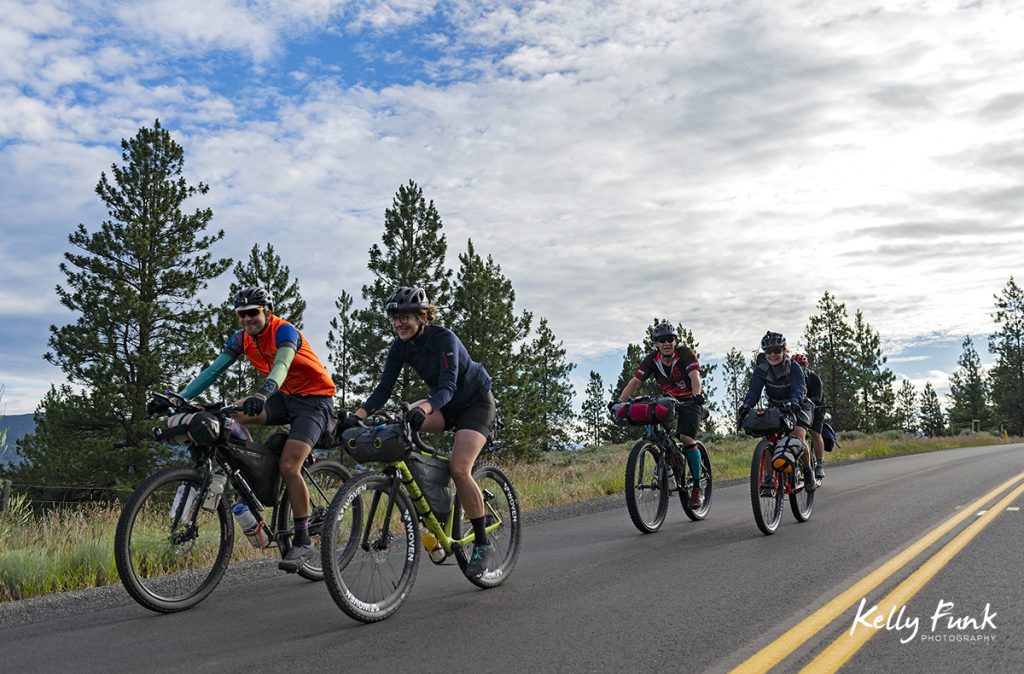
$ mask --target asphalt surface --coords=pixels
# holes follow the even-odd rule
[[[353,622],[337,608],[323,586],[277,572],[271,564],[245,567],[192,611],[158,616],[136,605],[117,587],[0,607],[0,669],[13,672],[188,671],[198,672],[285,671],[561,671],[727,671],[743,662],[908,545],[1005,480],[1024,471],[1024,444],[940,451],[829,468],[809,522],[797,525],[788,508],[777,534],[763,537],[752,520],[747,484],[718,485],[707,521],[691,523],[675,500],[659,533],[639,535],[617,498],[560,512],[568,517],[533,516],[525,521],[521,560],[503,587],[481,592],[461,577],[454,563],[435,568],[424,557],[410,599],[393,618],[371,626]],[[843,671],[958,672],[1024,672],[1024,574],[1021,550],[1024,510],[1002,512],[907,603],[906,617],[919,616],[919,633],[905,644],[909,630],[881,629],[846,663]],[[784,659],[775,671],[797,671],[854,624],[855,605]],[[864,597],[871,606],[977,517],[972,516]],[[951,616],[983,618],[987,603],[991,626],[981,630],[950,627],[945,617],[931,633],[931,618],[940,602],[952,602]],[[1024,496],[1009,505],[1024,509]]]

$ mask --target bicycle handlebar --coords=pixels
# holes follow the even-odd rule
[[[426,444],[421,438],[419,430],[413,430],[410,425],[405,419],[406,416],[411,407],[408,402],[403,402],[401,406],[403,417],[401,420],[406,433],[413,446],[423,452],[431,454],[437,454],[436,449]]]

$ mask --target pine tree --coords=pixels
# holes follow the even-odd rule
[[[803,341],[808,359],[815,364],[815,370],[821,378],[826,397],[831,406],[834,423],[838,428],[851,429],[861,428],[856,397],[857,384],[856,377],[856,353],[853,330],[849,324],[845,305],[837,302],[831,294],[826,292],[817,304],[818,314],[810,317],[804,333]]]
[[[585,391],[585,397],[581,411],[581,419],[583,423],[583,441],[585,445],[597,447],[607,441],[607,431],[610,421],[606,402],[604,396],[604,383],[600,374],[595,371],[591,370],[589,374],[589,381]]]
[[[735,433],[739,433],[739,421],[736,417],[735,413],[742,404],[747,391],[752,373],[750,365],[742,351],[732,347],[727,354],[723,368],[723,372],[725,379],[726,415],[730,420],[730,430]]]
[[[465,254],[459,255],[460,266],[452,294],[448,325],[461,339],[473,359],[483,364],[492,378],[492,390],[499,403],[499,411],[503,418],[520,417],[520,400],[515,394],[519,377],[521,345],[531,329],[532,314],[524,311],[517,315],[514,308],[515,292],[511,281],[502,274],[501,268],[489,254],[485,260],[476,251],[470,239]]]
[[[420,187],[411,179],[407,185],[401,186],[393,199],[391,208],[386,209],[381,245],[373,244],[369,252],[368,268],[374,276],[373,282],[362,287],[362,297],[367,306],[356,313],[353,337],[353,364],[358,372],[365,372],[373,385],[378,381],[388,346],[393,340],[393,333],[384,311],[384,302],[399,287],[422,287],[433,304],[440,307],[448,306],[452,271],[444,267],[448,241],[442,231],[443,223],[432,201],[427,202]],[[408,401],[424,397],[427,391],[406,366],[393,393],[393,399]]]
[[[571,442],[570,432],[575,416],[572,407],[574,392],[568,376],[576,365],[565,360],[566,350],[551,330],[545,317],[539,323],[536,336],[524,347],[521,377],[522,400],[521,417],[505,420],[505,440],[520,456],[528,456],[534,453],[567,448]]]
[[[998,329],[989,336],[989,351],[998,357],[989,374],[991,397],[998,419],[1013,435],[1024,435],[1024,293],[1011,276],[1000,295],[995,296],[996,309],[994,319]]]
[[[353,297],[343,289],[341,295],[334,301],[338,314],[331,319],[327,340],[328,359],[333,368],[331,376],[336,388],[336,399],[345,410],[352,404],[358,375],[353,369],[352,335],[354,327],[354,319],[352,309]]]
[[[195,329],[213,309],[196,298],[209,282],[227,269],[230,261],[214,259],[209,251],[224,233],[205,234],[213,214],[208,208],[185,214],[181,209],[187,198],[208,193],[206,184],[188,185],[183,176],[184,152],[157,120],[152,128],[142,127],[134,138],[121,141],[123,166],[112,165],[112,180],[103,172],[95,189],[110,217],[92,233],[81,223],[68,239],[76,251],[66,253],[60,268],[67,284],[56,288],[58,299],[78,317],[62,327],[51,326],[47,361],[60,367],[79,393],[63,388],[50,390],[37,411],[44,424],[22,444],[28,472],[39,466],[34,479],[47,480],[51,474],[41,467],[65,465],[59,478],[108,488],[119,482],[133,482],[151,471],[160,453],[150,440],[152,424],[145,416],[147,396],[159,388],[180,383],[202,357],[206,343]],[[109,466],[109,470],[94,472],[96,466]]]
[[[965,429],[972,430],[976,421],[981,429],[991,428],[991,412],[988,402],[988,387],[978,354],[973,345],[971,337],[967,335],[962,344],[963,351],[958,361],[959,369],[950,376],[949,413],[951,428],[955,431]]]
[[[298,280],[291,277],[290,269],[268,242],[262,250],[254,243],[246,262],[236,262],[233,268],[235,280],[230,284],[226,300],[220,306],[215,316],[209,323],[206,331],[209,341],[208,359],[212,361],[219,354],[230,336],[239,329],[239,320],[234,310],[234,297],[240,290],[251,287],[263,287],[269,292],[273,303],[273,313],[291,323],[299,330],[303,330],[303,319],[306,303],[301,296]],[[233,401],[248,396],[262,384],[263,379],[255,369],[247,365],[240,368],[236,363],[217,383],[212,389],[218,399]]]
[[[919,414],[921,431],[930,437],[941,436],[947,434],[946,422],[939,399],[932,385],[929,381],[925,386],[920,398],[920,410]]]
[[[618,400],[623,389],[634,375],[644,356],[644,353],[640,345],[629,343],[626,348],[623,358],[622,367],[615,384],[608,389],[608,400]],[[635,429],[628,426],[613,425],[608,429],[609,441],[613,443],[619,443],[626,442],[636,437]],[[659,390],[654,383],[654,391],[650,391],[652,381],[648,380],[642,384],[636,395],[654,394]]]
[[[915,434],[919,429],[918,418],[918,395],[912,382],[904,378],[895,396],[893,423],[894,428],[898,429],[907,434]]]
[[[879,333],[873,330],[864,318],[862,311],[858,310],[855,315],[854,328],[854,355],[856,395],[859,406],[860,429],[870,433],[888,429],[893,426],[893,409],[895,402],[893,387],[895,376],[885,365],[887,359],[882,352]]]

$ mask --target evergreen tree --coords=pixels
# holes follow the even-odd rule
[[[919,414],[921,431],[930,437],[947,435],[947,427],[939,399],[932,385],[929,381],[925,386],[920,399],[920,410]]]
[[[918,395],[914,386],[910,380],[904,378],[895,396],[893,427],[907,434],[914,434],[919,430],[918,419]]]
[[[48,481],[53,474],[43,468],[66,462],[59,479],[106,487],[122,482],[132,482],[151,471],[159,453],[150,440],[152,423],[145,418],[147,396],[162,386],[181,383],[184,374],[201,359],[206,344],[195,329],[213,309],[196,298],[209,282],[227,269],[230,261],[214,259],[209,250],[224,234],[205,234],[213,212],[206,208],[187,214],[180,209],[187,198],[207,193],[207,185],[188,186],[183,176],[184,152],[157,120],[152,128],[142,127],[134,138],[121,141],[123,166],[112,165],[112,180],[103,172],[95,189],[110,217],[91,233],[82,223],[68,238],[75,251],[66,253],[60,268],[67,284],[56,289],[60,303],[79,316],[70,324],[52,327],[46,360],[60,368],[81,393],[63,387],[51,390],[36,411],[43,424],[18,447],[35,479]],[[92,470],[98,466],[109,466],[109,470]]]
[[[732,432],[739,433],[739,421],[736,417],[735,413],[742,404],[747,391],[752,373],[750,365],[742,351],[732,347],[726,355],[724,366],[726,405],[726,417],[730,419],[729,426]]]
[[[608,389],[608,400],[618,400],[622,391],[635,373],[645,355],[640,345],[629,343],[626,348],[621,369],[615,384]],[[613,425],[608,430],[609,442],[618,443],[626,442],[636,437],[636,430],[628,426]],[[654,391],[650,391],[651,379],[643,383],[638,391],[637,395],[653,394],[659,390],[655,383]]]
[[[353,397],[357,384],[357,374],[353,368],[352,337],[355,319],[352,311],[353,297],[343,289],[341,295],[334,301],[338,314],[331,319],[327,340],[328,359],[333,368],[331,375],[336,389],[336,398],[342,408],[347,409],[353,401]]]
[[[470,240],[465,254],[459,255],[460,266],[452,294],[448,325],[461,339],[473,359],[483,364],[492,378],[492,391],[500,404],[500,413],[504,419],[520,415],[519,407],[523,402],[515,395],[519,376],[521,346],[531,329],[532,314],[524,311],[517,315],[514,310],[515,294],[511,281],[502,274],[501,268],[489,254],[486,260],[479,255]]]
[[[356,312],[353,336],[353,365],[357,371],[366,373],[371,389],[379,379],[387,349],[394,337],[384,309],[385,300],[401,286],[423,287],[431,302],[438,307],[448,306],[452,271],[444,267],[448,241],[442,231],[443,223],[432,201],[427,202],[420,187],[411,179],[407,185],[400,186],[390,208],[386,209],[381,245],[374,244],[370,247],[368,268],[375,277],[371,284],[362,286],[362,297],[367,307]],[[393,399],[409,401],[424,397],[426,390],[406,366],[395,388]]]
[[[604,394],[604,383],[600,374],[595,371],[591,370],[589,376],[589,381],[585,391],[585,398],[582,406],[581,415],[584,429],[583,438],[584,444],[595,447],[607,442],[607,430],[611,423]]]
[[[989,336],[989,350],[997,359],[989,374],[991,398],[999,420],[1011,434],[1024,435],[1024,293],[1011,276],[1000,295],[995,296],[996,311],[993,317],[998,329]]]
[[[548,451],[567,448],[571,441],[570,430],[573,426],[575,416],[572,407],[574,391],[568,378],[575,365],[565,360],[566,350],[550,329],[546,318],[542,318],[539,323],[536,336],[524,348],[520,385],[523,404],[520,418],[506,419],[504,435],[507,445],[511,446],[520,456],[528,456],[538,451]]]
[[[837,427],[847,429],[861,428],[856,397],[857,386],[856,373],[856,352],[853,329],[849,325],[845,305],[837,302],[831,294],[826,292],[817,304],[818,314],[811,316],[805,329],[803,340],[807,357],[815,366],[815,370],[821,378],[826,397],[831,405],[834,422]]]
[[[893,409],[895,402],[893,387],[895,376],[885,365],[887,359],[882,352],[879,333],[873,330],[864,318],[863,313],[859,310],[855,313],[854,330],[854,361],[857,392],[856,396],[859,407],[860,429],[870,433],[888,429],[893,426]]]
[[[973,429],[975,420],[981,429],[991,428],[991,412],[988,402],[988,387],[981,365],[980,358],[973,345],[971,337],[967,335],[962,344],[963,351],[958,361],[959,369],[950,376],[949,413],[951,428],[955,431],[965,429]]]
[[[234,310],[234,297],[237,292],[247,287],[263,287],[269,292],[273,303],[273,313],[291,323],[299,330],[303,330],[303,316],[307,303],[302,299],[297,279],[292,279],[289,267],[284,264],[272,245],[267,243],[262,250],[254,243],[246,262],[236,262],[233,268],[235,279],[230,285],[227,298],[220,306],[214,318],[208,323],[207,332],[209,343],[208,358],[210,362],[220,354],[229,337],[240,328],[239,320]],[[218,399],[231,401],[243,398],[254,392],[262,383],[263,379],[255,369],[247,365],[240,367],[236,363],[217,383],[212,389]]]

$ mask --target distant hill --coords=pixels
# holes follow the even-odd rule
[[[33,413],[16,415],[6,415],[0,418],[0,429],[7,428],[6,445],[0,447],[0,464],[6,465],[15,462],[16,458],[15,453],[16,444],[18,440],[34,431]]]

